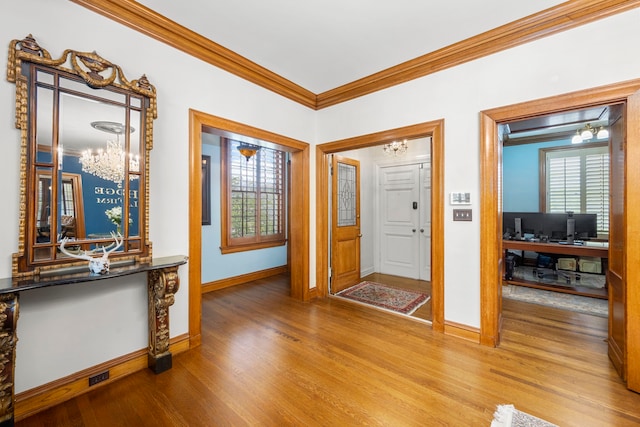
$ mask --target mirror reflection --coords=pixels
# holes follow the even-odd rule
[[[59,90],[58,127],[53,126],[51,118],[55,116],[54,98],[54,88],[38,87],[37,146],[37,157],[39,163],[48,164],[48,169],[58,171],[56,183],[57,204],[55,236],[58,242],[64,237],[79,239],[111,239],[110,232],[137,236],[140,160],[140,114],[123,106],[127,97],[123,94],[109,94],[109,100],[94,96],[84,98],[78,91],[66,92]],[[37,217],[38,243],[49,243],[52,235],[42,235],[42,230],[51,228],[51,191],[39,192]],[[60,78],[60,87],[89,90],[68,79]],[[51,186],[53,181],[50,173],[40,174],[39,187]],[[53,165],[52,149],[57,131],[57,164]],[[125,205],[125,190],[128,194],[129,204]],[[136,120],[137,127],[126,124]],[[126,216],[128,221],[121,220]]]
[[[155,90],[144,77],[132,82],[127,81],[119,68],[94,54],[65,51],[65,55],[70,55],[71,69],[62,67],[63,60],[52,60],[31,38],[12,42],[15,58],[10,55],[10,68],[20,70],[24,77],[26,91],[17,90],[16,106],[27,105],[28,115],[17,126],[27,130],[23,141],[27,154],[22,158],[28,173],[22,184],[27,190],[26,225],[21,230],[20,240],[27,246],[24,254],[18,254],[17,270],[28,271],[39,265],[50,265],[72,260],[59,250],[61,239],[67,239],[66,250],[71,251],[99,250],[112,244],[114,234],[124,236],[124,244],[115,254],[150,257],[150,246],[146,240],[146,162],[151,141],[150,127],[155,115]],[[107,77],[99,74],[106,69]],[[24,83],[16,79],[17,87]],[[20,68],[11,62],[21,63]]]

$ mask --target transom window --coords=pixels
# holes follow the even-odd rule
[[[609,161],[608,145],[604,144],[591,144],[590,146],[574,147],[566,147],[541,150],[541,162],[543,162],[544,184],[543,188],[545,193],[542,199],[545,204],[543,211],[552,213],[556,212],[560,213],[571,211],[578,213],[596,213],[598,218],[598,234],[607,234],[609,230]]]
[[[285,170],[286,152],[263,147],[247,160],[237,149],[241,142],[222,138],[221,150],[222,172],[222,214],[222,242],[221,249],[223,253],[235,252],[281,245],[286,243],[285,224],[286,187]]]

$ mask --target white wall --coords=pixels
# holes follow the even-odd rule
[[[480,315],[479,264],[480,260],[479,175],[479,112],[488,109],[613,83],[640,77],[640,55],[635,54],[640,36],[640,10],[634,10],[499,53],[360,98],[319,111],[317,143],[322,143],[443,118],[445,122],[445,196],[454,191],[469,191],[472,196],[473,222],[452,222],[452,206],[445,202],[445,320],[479,327]],[[597,55],[601,59],[577,68],[574,64],[583,64],[582,56],[586,53]]]
[[[21,39],[32,33],[36,40],[56,58],[66,49],[94,52],[121,67],[129,81],[145,74],[157,89],[158,117],[154,125],[154,147],[151,153],[150,200],[150,239],[153,243],[153,255],[157,257],[178,254],[188,255],[188,170],[189,107],[303,141],[312,141],[315,133],[315,113],[311,110],[202,62],[68,1],[23,0],[4,4],[0,20],[0,38],[7,52],[10,40]],[[16,366],[16,393],[23,391],[147,346],[147,306],[144,274],[124,278],[58,288],[25,292],[21,297]],[[18,231],[19,133],[15,128],[15,85],[3,79],[0,83],[0,138],[3,142],[0,163],[3,203],[0,226],[0,277],[11,276],[11,254],[16,252]],[[188,333],[188,264],[179,269],[181,284],[171,311],[171,337]],[[1,59],[2,69],[6,69],[7,59],[6,55]]]
[[[151,157],[150,235],[155,256],[188,254],[188,108],[199,110],[310,143],[327,142],[441,118],[445,118],[445,191],[471,191],[475,215],[473,223],[452,223],[450,205],[445,206],[445,319],[479,327],[479,114],[481,110],[640,77],[640,55],[635,54],[640,36],[640,10],[635,10],[600,21],[338,105],[315,112],[197,60],[69,2],[37,0],[4,3],[0,23],[0,40],[21,39],[30,33],[57,58],[65,48],[96,52],[122,67],[129,80],[145,73],[158,90],[159,115],[154,128],[155,142]],[[80,285],[28,292],[22,295],[16,375],[16,392],[20,392],[107,360],[146,347],[146,301],[143,277],[133,276],[126,279],[102,282],[99,286]],[[4,204],[0,224],[0,277],[10,276],[11,255],[17,248],[19,133],[14,127],[14,84],[0,82],[0,136],[3,142],[0,175]],[[180,269],[181,287],[171,311],[171,337],[188,332],[188,265]],[[311,174],[310,281],[315,284],[315,164],[312,149]],[[576,68],[584,52],[601,55],[602,61]]]

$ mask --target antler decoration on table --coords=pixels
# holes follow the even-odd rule
[[[92,274],[104,274],[108,273],[110,264],[108,258],[109,254],[121,247],[124,239],[120,233],[116,234],[111,232],[114,242],[107,246],[102,248],[102,255],[98,257],[91,256],[96,253],[96,250],[86,251],[81,251],[77,254],[71,253],[65,249],[65,245],[68,241],[68,238],[63,238],[60,242],[60,251],[70,257],[89,261],[88,265]]]

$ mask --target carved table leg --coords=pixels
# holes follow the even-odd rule
[[[15,363],[15,354],[17,341],[16,330],[18,315],[18,293],[13,294],[5,294],[0,296],[0,427],[14,426],[14,406],[15,400],[14,385]]]
[[[169,308],[174,302],[174,295],[178,290],[179,287],[178,266],[163,269],[153,270],[148,272],[149,323],[149,342],[148,365],[156,374],[166,371],[172,367],[172,356],[169,350],[170,333],[169,328]]]

